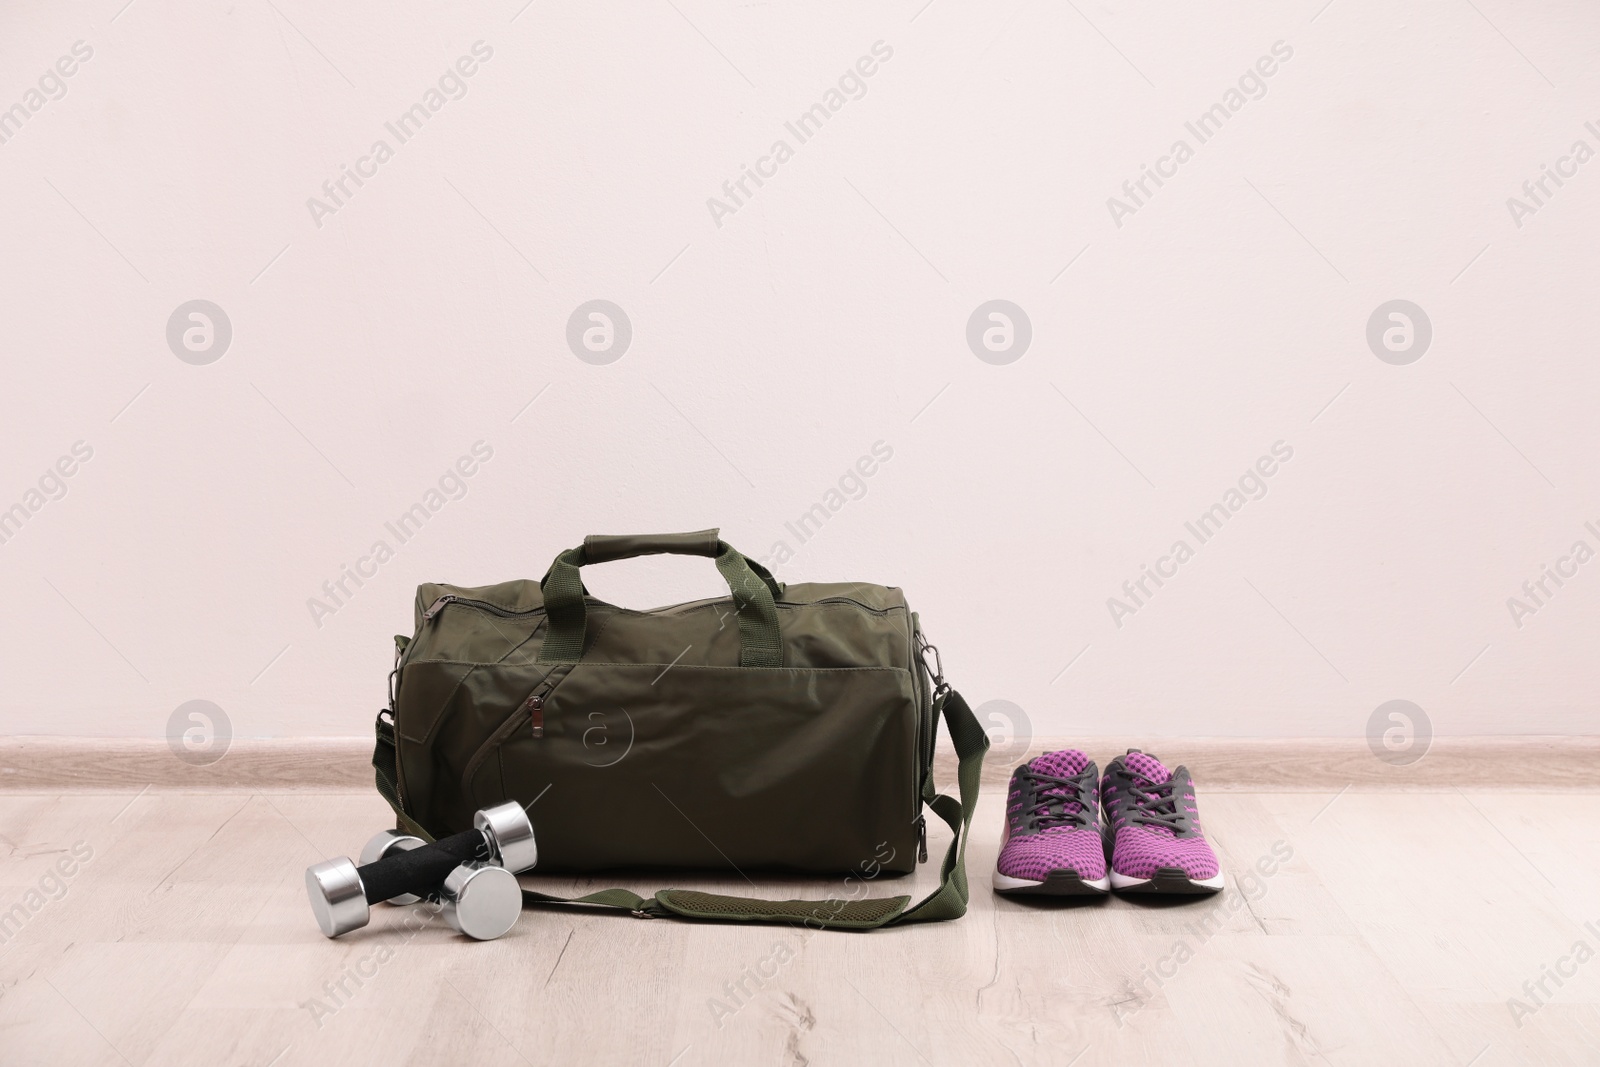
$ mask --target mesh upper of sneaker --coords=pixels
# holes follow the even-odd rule
[[[1042,881],[1053,871],[1071,870],[1083,879],[1098,880],[1106,876],[1105,853],[1099,825],[1098,783],[1095,766],[1079,750],[1064,750],[1039,756],[1014,773],[1008,793],[1007,818],[1008,836],[996,864],[999,873],[1010,877]],[[1024,774],[1024,770],[1054,778],[1075,779],[1087,773],[1088,807],[1077,801],[1078,791],[1040,783]],[[1053,809],[1081,818],[1065,820],[1050,818],[1049,811]],[[1042,802],[1047,805],[1044,819],[1029,818]]]
[[[1117,830],[1113,850],[1112,868],[1120,874],[1136,878],[1150,878],[1161,867],[1181,868],[1190,879],[1211,879],[1220,871],[1219,863],[1212,849],[1203,837],[1173,839],[1171,832],[1139,826],[1127,826]]]

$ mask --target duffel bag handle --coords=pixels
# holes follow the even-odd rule
[[[782,655],[775,602],[783,589],[763,566],[750,560],[719,538],[716,528],[697,532],[656,535],[590,535],[582,546],[560,553],[541,582],[549,627],[537,660],[542,663],[575,663],[581,659],[585,637],[587,613],[579,568],[585,565],[651,554],[680,554],[712,557],[732,593],[740,640],[740,667],[781,667]]]
[[[649,535],[588,535],[583,544],[585,563],[594,564],[652,554],[671,554],[694,555],[715,558],[722,549],[717,528],[692,532]]]

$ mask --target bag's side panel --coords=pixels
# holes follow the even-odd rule
[[[768,669],[584,663],[574,666],[545,702],[542,738],[519,728],[499,744],[500,771],[475,775],[469,808],[513,799],[528,805],[540,843],[540,870],[584,872],[620,868],[819,872],[909,871],[915,867],[916,829],[907,802],[914,792],[916,729],[911,675],[901,668]]]

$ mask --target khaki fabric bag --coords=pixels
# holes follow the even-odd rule
[[[594,536],[558,556],[543,579],[477,587],[425,584],[418,591],[413,635],[398,638],[390,707],[378,715],[377,783],[405,830],[430,839],[469,827],[474,810],[513,799],[528,807],[537,835],[540,873],[663,870],[845,875],[856,885],[883,875],[906,874],[927,857],[923,807],[931,807],[955,831],[936,891],[913,907],[909,897],[772,902],[669,888],[648,899],[619,888],[568,900],[526,890],[527,903],[615,906],[642,916],[785,922],[858,929],[963,915],[968,898],[963,859],[987,739],[967,705],[944,681],[933,649],[899,589],[864,583],[782,584],[712,531],[648,536]],[[638,612],[588,596],[580,568],[658,552],[709,557],[729,586],[729,596]],[[935,733],[943,717],[959,756],[960,800],[936,794],[932,777]]]

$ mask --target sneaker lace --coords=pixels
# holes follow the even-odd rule
[[[1153,784],[1130,778],[1125,783],[1132,808],[1128,815],[1132,824],[1164,828],[1177,832],[1182,830],[1185,813],[1178,809],[1175,791],[1176,780]]]
[[[1081,829],[1089,825],[1091,812],[1090,783],[1092,776],[1087,773],[1071,778],[1056,776],[1025,769],[1021,774],[1028,787],[1023,813],[1028,822],[1041,830],[1062,827]],[[1075,810],[1069,810],[1069,806],[1075,806]]]

